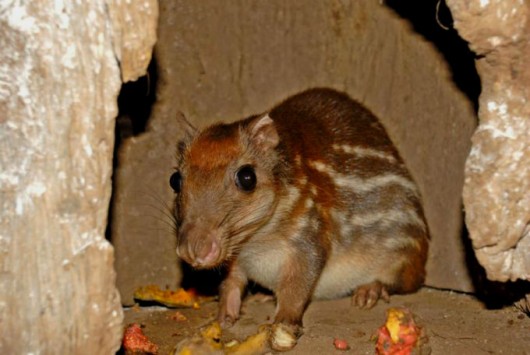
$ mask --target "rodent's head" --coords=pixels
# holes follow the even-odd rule
[[[217,124],[199,132],[186,121],[187,139],[178,143],[178,154],[177,167],[170,179],[170,183],[176,194],[175,203],[175,215],[177,234],[177,255],[195,268],[210,268],[218,265],[236,255],[242,246],[272,215],[276,201],[276,190],[280,179],[276,167],[279,163],[278,155],[275,149],[279,142],[279,137],[272,119],[267,115],[261,115],[231,124]]]

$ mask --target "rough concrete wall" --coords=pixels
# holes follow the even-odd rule
[[[120,292],[122,303],[126,305],[134,304],[133,294],[138,287],[154,283],[162,288],[176,288],[181,282],[181,273],[176,254],[176,240],[172,215],[173,193],[168,183],[175,157],[175,138],[179,133],[179,127],[170,120],[165,120],[163,116],[155,116],[150,120],[146,133],[138,137],[132,137],[123,143],[119,151],[119,165],[115,173],[116,182],[115,187],[112,232],[112,243],[116,250],[116,258],[117,286]]]
[[[145,72],[154,41],[158,7],[156,2],[147,0],[131,5],[121,1],[99,1],[78,2],[60,1],[4,2],[0,5],[0,186],[0,354],[38,353],[43,354],[113,354],[120,346],[123,316],[115,281],[113,249],[104,237],[110,196],[114,137],[114,120],[117,113],[116,100],[121,85],[120,60],[123,80],[130,80]],[[144,59],[137,62],[129,60],[131,56]],[[136,31],[135,39],[124,34]]]
[[[152,118],[171,126],[177,111],[183,111],[193,123],[200,126],[220,120],[231,121],[263,111],[290,95],[312,86],[330,86],[344,91],[363,102],[381,118],[400,149],[424,195],[426,215],[432,232],[432,243],[427,284],[468,291],[473,288],[467,271],[461,237],[462,220],[461,195],[464,162],[469,150],[469,138],[475,126],[475,118],[470,105],[452,84],[446,65],[432,46],[384,6],[374,0],[330,1],[258,1],[230,2],[210,0],[198,2],[177,0],[162,1],[158,43],[156,49],[159,72],[159,86]],[[161,257],[169,260],[175,249],[166,250],[164,246],[153,245],[138,261],[145,265]],[[139,234],[125,228],[113,237],[127,240],[128,247],[142,246],[149,233]],[[152,184],[167,184],[174,162],[169,159]],[[122,199],[124,209],[134,201],[133,195]],[[132,297],[126,290],[120,289],[124,298]],[[168,282],[154,277],[156,283]],[[148,181],[139,176],[136,181]]]
[[[466,213],[466,222],[477,258],[486,270],[489,279],[501,281],[521,279],[530,280],[530,58],[530,2],[518,0],[493,1],[487,0],[447,0],[455,21],[455,26],[463,38],[470,42],[470,46],[480,57],[477,61],[477,68],[481,77],[483,90],[479,101],[480,107],[479,112],[480,124],[473,136],[473,146],[465,168],[464,202]]]

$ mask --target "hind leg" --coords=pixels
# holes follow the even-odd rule
[[[380,260],[395,260],[391,263],[386,262],[378,265],[377,267],[371,266],[373,281],[359,286],[354,291],[352,301],[357,307],[371,309],[379,299],[389,302],[389,294],[404,294],[414,292],[420,288],[424,281],[425,277],[425,264],[427,256],[427,237],[421,229],[414,238],[416,242],[407,241],[410,245],[401,245],[400,250],[389,251]]]
[[[379,281],[373,281],[373,282],[359,286],[355,290],[352,297],[352,304],[356,305],[357,307],[362,308],[370,309],[375,306],[378,300],[381,299],[388,303],[390,299],[388,288]]]

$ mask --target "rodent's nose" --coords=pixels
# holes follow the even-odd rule
[[[196,258],[195,260],[198,265],[202,267],[207,267],[210,265],[214,265],[219,257],[220,251],[219,243],[214,239],[209,243],[202,243],[202,246],[198,247],[199,250],[196,250]]]
[[[179,231],[179,244],[177,247],[177,255],[182,259],[195,268],[209,268],[217,265],[220,261],[221,250],[220,235],[220,231],[213,231],[200,227],[198,227],[194,224],[188,224]]]

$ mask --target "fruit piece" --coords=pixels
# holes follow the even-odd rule
[[[232,342],[225,344],[225,354],[238,355],[248,355],[263,354],[269,351],[268,345],[268,341],[270,334],[270,328],[266,327],[260,327],[259,332],[248,337],[241,343]]]
[[[201,331],[201,337],[211,343],[213,347],[217,348],[221,348],[223,346],[220,342],[221,337],[222,333],[222,330],[218,322],[213,322],[213,323],[209,325]]]
[[[173,353],[176,355],[191,355],[214,354],[223,354],[223,345],[221,342],[221,335],[222,331],[218,322],[214,322],[201,329],[199,333],[189,338],[185,339],[179,343]]]
[[[196,309],[200,307],[200,303],[205,302],[211,298],[201,297],[197,296],[194,290],[185,290],[181,288],[176,290],[162,290],[156,285],[148,285],[137,289],[134,294],[134,298],[141,301],[150,301],[159,303],[169,307],[188,307]]]
[[[335,338],[333,342],[334,345],[337,350],[349,350],[350,348],[346,340],[337,338]]]
[[[270,351],[268,347],[268,342],[270,334],[270,326],[266,327],[260,327],[258,333],[250,336],[241,343],[235,340],[224,343],[221,340],[222,330],[218,322],[214,322],[201,330],[199,333],[190,338],[185,339],[178,344],[173,354],[180,355],[226,354],[235,355],[255,355],[264,354]]]
[[[391,308],[387,310],[387,319],[385,324],[377,331],[376,354],[383,355],[406,355],[411,354],[414,349],[419,349],[421,345],[422,329],[416,325],[412,314],[408,309],[402,308]]]
[[[168,316],[168,318],[173,320],[177,322],[184,322],[188,320],[186,316],[180,312],[178,311],[177,311],[172,314]]]
[[[157,354],[158,350],[158,346],[150,341],[145,335],[142,330],[139,324],[133,323],[128,326],[125,331],[122,344],[126,354]]]

